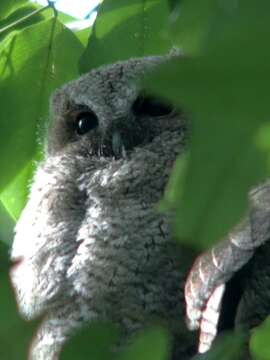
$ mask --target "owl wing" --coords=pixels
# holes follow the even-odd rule
[[[209,349],[216,335],[222,297],[225,289],[225,284],[233,275],[237,271],[245,265],[253,255],[256,248],[263,244],[270,236],[270,183],[268,182],[254,189],[250,193],[250,210],[248,216],[230,232],[226,238],[211,249],[198,257],[195,262],[188,276],[185,287],[186,313],[186,319],[187,325],[190,330],[200,329],[199,352],[205,352]]]

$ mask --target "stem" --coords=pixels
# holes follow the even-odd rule
[[[0,34],[1,34],[13,28],[32,17],[46,10],[51,7],[52,8],[53,8],[50,4],[42,8],[35,10],[32,12],[21,18],[6,26],[1,29],[0,30]]]

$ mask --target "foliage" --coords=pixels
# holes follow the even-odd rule
[[[38,321],[32,322],[26,322],[21,319],[17,311],[15,299],[14,295],[10,286],[7,272],[1,268],[0,273],[1,299],[1,311],[0,334],[0,355],[1,359],[17,360],[20,359],[27,359],[28,350],[34,333],[38,325]],[[14,344],[15,340],[17,344]]]
[[[270,319],[269,317],[254,331],[253,332],[250,343],[250,349],[252,356],[254,360],[268,360],[270,357],[270,345],[269,341],[270,325]]]
[[[0,244],[0,266],[7,262],[6,245],[10,240],[11,229],[26,201],[29,183],[37,161],[42,157],[41,150],[48,121],[48,103],[51,92],[62,84],[99,65],[136,56],[167,53],[173,45],[181,46],[187,55],[180,60],[175,59],[145,79],[145,85],[152,91],[167,98],[192,117],[191,147],[188,154],[176,162],[162,205],[166,208],[176,209],[176,231],[179,241],[197,248],[205,248],[222,237],[243,215],[247,207],[247,193],[249,188],[266,177],[269,172],[270,127],[268,121],[268,86],[270,71],[270,52],[268,45],[270,3],[265,0],[256,3],[250,0],[169,0],[105,0],[101,5],[97,19],[92,29],[74,32],[68,29],[66,25],[70,18],[55,12],[52,4],[45,8],[38,7],[25,0],[2,0],[0,6],[0,112],[1,116],[0,131]],[[36,325],[23,323],[16,315],[13,297],[9,292],[6,278],[0,281],[1,293],[0,305],[6,318],[1,319],[0,332],[1,358],[24,359],[29,338]],[[115,331],[98,325],[83,331],[79,339],[68,344],[62,355],[65,360],[72,353],[85,359],[95,354],[97,359],[110,358],[108,354],[116,336]],[[118,356],[122,359],[151,359],[149,353],[154,354],[153,359],[168,359],[168,335],[158,328],[142,334]],[[241,346],[241,335],[222,342],[203,358],[208,360],[221,359],[221,354],[226,353],[226,359],[234,359]],[[251,348],[254,358],[259,360],[269,358],[266,346],[269,336],[268,320],[252,337]],[[104,337],[104,342],[93,347],[83,345],[90,340]],[[17,350],[12,347],[8,340],[15,333],[19,341]],[[150,343],[156,351],[147,352]],[[228,354],[227,348],[232,348],[232,355]]]

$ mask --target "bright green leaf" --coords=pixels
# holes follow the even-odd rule
[[[13,12],[6,18],[0,21],[0,36],[1,42],[4,37],[8,35],[12,31],[22,29],[26,27],[34,24],[45,19],[45,17],[51,17],[52,12],[51,8],[38,13],[35,12],[39,9],[44,8],[35,4],[28,4],[17,9]],[[31,14],[34,14],[30,17],[26,17]],[[24,22],[20,20],[25,19]],[[10,28],[11,24],[13,26]]]
[[[84,47],[86,47],[88,43],[88,40],[91,35],[92,31],[93,28],[91,27],[80,30],[73,32],[80,41]]]
[[[43,129],[48,117],[48,102],[51,92],[62,84],[78,76],[77,64],[83,48],[72,32],[54,19],[50,19],[28,27],[21,31],[13,32],[2,41],[0,48],[0,72],[1,76],[0,89],[0,112],[1,118],[0,149],[1,153],[0,164],[1,169],[6,169],[1,173],[0,182],[0,187],[2,191],[9,182],[22,171],[25,166],[35,155],[37,151],[37,129]],[[13,210],[10,209],[10,201],[4,203],[12,214],[18,215],[18,210],[23,204],[19,198]],[[16,198],[18,192],[14,186],[14,194],[9,196]],[[26,180],[22,177],[22,181],[25,186]]]
[[[12,12],[19,8],[24,4],[28,2],[28,0],[1,0],[0,5],[0,19],[3,19],[7,16]]]
[[[18,218],[25,204],[28,193],[29,186],[29,180],[32,176],[34,169],[34,163],[31,159],[26,165],[6,187],[0,195],[0,199],[5,205],[6,209],[15,222]]]
[[[99,11],[98,16],[93,28],[88,46],[80,62],[80,68],[81,72],[86,72],[95,67],[132,57],[163,53],[168,51],[172,45],[171,41],[168,37],[165,30],[167,25],[169,13],[169,8],[167,0],[107,0],[102,3]]]

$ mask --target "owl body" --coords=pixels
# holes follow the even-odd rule
[[[173,240],[170,229],[170,216],[158,212],[158,202],[163,196],[170,171],[176,157],[185,147],[185,120],[175,112],[167,111],[166,105],[157,106],[140,94],[138,78],[162,62],[168,57],[150,57],[131,60],[95,70],[57,91],[51,102],[52,121],[48,136],[45,158],[38,168],[32,185],[29,200],[16,227],[16,234],[12,250],[12,259],[20,260],[11,273],[20,311],[24,317],[31,319],[46,314],[32,346],[30,358],[37,360],[57,359],[63,344],[77,328],[93,320],[109,320],[121,326],[124,335],[129,335],[155,319],[165,321],[174,333],[172,324],[179,318],[179,324],[183,324],[183,289],[186,272],[190,262],[185,253]],[[179,352],[184,360],[188,345],[179,341]]]

